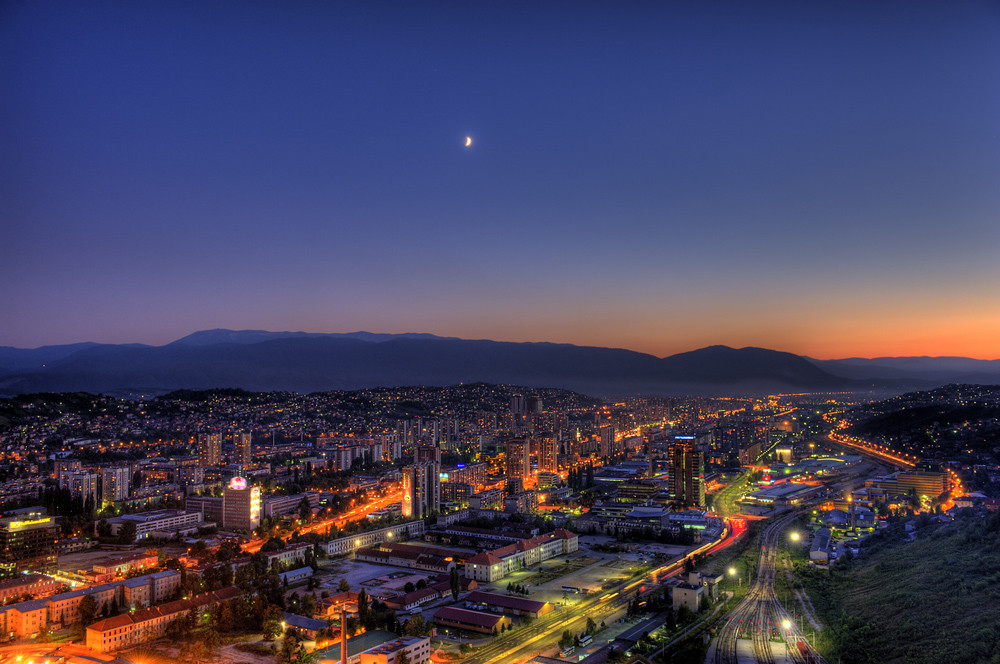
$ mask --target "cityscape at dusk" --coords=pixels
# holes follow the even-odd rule
[[[203,328],[412,333],[507,341],[542,341],[630,349],[662,356],[715,344],[771,348],[823,359],[918,355],[999,358],[1000,136],[999,13],[994,3],[492,3],[247,3],[9,2],[0,7],[0,167],[4,246],[1,345],[24,347],[81,342],[163,344]]]
[[[1000,651],[1000,37],[1000,5],[985,1],[519,2],[9,0],[0,4],[0,460],[0,664],[997,664]]]

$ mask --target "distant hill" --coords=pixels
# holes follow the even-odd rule
[[[857,380],[891,381],[908,388],[923,388],[952,383],[989,384],[1000,382],[1000,360],[981,360],[959,357],[885,357],[869,359],[853,358],[834,360],[823,360],[807,359],[821,369],[837,376]]]
[[[200,389],[234,387],[257,391],[281,390],[305,392],[406,385],[447,385],[464,382],[510,383],[565,388],[592,395],[732,393],[739,394],[778,391],[831,391],[865,389],[871,384],[837,376],[796,355],[764,349],[715,346],[664,358],[628,350],[547,343],[516,343],[448,338],[422,334],[317,334],[294,332],[212,330],[195,333],[161,347],[86,344],[65,354],[56,353],[43,367],[25,365],[26,359],[8,355],[21,363],[0,377],[0,394],[55,391],[126,392],[159,393],[181,388]]]

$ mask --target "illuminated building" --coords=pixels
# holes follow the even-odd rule
[[[543,471],[538,473],[537,486],[540,489],[550,488],[556,486],[559,481],[559,476],[554,472]]]
[[[599,456],[604,457],[611,457],[624,451],[616,442],[616,431],[614,426],[607,425],[600,428]]]
[[[7,516],[0,518],[0,569],[7,571],[20,571],[28,568],[37,569],[56,565],[57,560],[55,545],[56,533],[56,525],[53,517],[48,516],[43,507],[33,507],[8,512]]]
[[[435,445],[422,445],[417,447],[415,455],[415,462],[418,463],[428,462],[440,464],[441,460],[441,449]]]
[[[462,483],[469,484],[476,488],[486,485],[488,470],[486,463],[476,463],[457,467],[453,469],[441,470],[441,482],[447,482]]]
[[[109,467],[102,467],[100,470],[101,486],[101,496],[104,504],[128,499],[132,476],[132,470],[130,466],[126,465],[117,465]]]
[[[523,439],[513,439],[508,441],[505,446],[506,454],[506,478],[511,479],[518,478],[522,479],[530,475],[529,445],[527,441]]]
[[[248,487],[246,479],[237,476],[232,478],[223,491],[222,520],[223,529],[231,530],[236,529],[250,531],[257,527],[260,522],[261,506],[260,487]]]
[[[539,437],[539,448],[538,465],[539,471],[546,472],[557,472],[558,468],[558,454],[559,446],[558,442],[554,436],[550,434],[546,434]]]
[[[235,449],[234,460],[236,464],[250,464],[252,457],[252,435],[248,432],[234,434],[234,451]]]
[[[668,447],[669,474],[668,481],[668,492],[673,500],[688,506],[704,506],[704,465],[703,454],[698,450],[693,442],[676,442]]]
[[[431,513],[436,513],[440,511],[440,465],[436,462],[422,462],[405,467],[402,472],[403,486],[402,514],[405,519],[420,519]]]
[[[488,489],[473,495],[469,499],[469,507],[474,509],[491,510],[498,510],[502,508],[504,503],[504,493],[499,489]]]
[[[222,459],[221,435],[217,434],[198,434],[198,463],[201,468],[212,468],[221,465]]]
[[[80,498],[85,504],[89,497],[96,505],[96,499],[98,495],[98,474],[86,471],[77,472],[63,473],[60,477],[60,488],[68,489],[73,498]]]

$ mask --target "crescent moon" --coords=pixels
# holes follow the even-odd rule
[[[465,146],[467,147],[471,146],[472,142],[472,140],[470,136],[467,136],[465,139]]]

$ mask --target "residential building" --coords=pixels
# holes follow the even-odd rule
[[[42,574],[32,573],[0,581],[0,604],[6,604],[9,600],[19,598],[25,594],[29,595],[34,599],[40,599],[56,593],[64,585],[62,581]]]
[[[530,475],[529,441],[523,439],[513,439],[506,442],[505,446],[506,468],[506,478],[511,479],[518,478],[522,480]]]
[[[544,472],[557,472],[558,468],[558,456],[559,444],[556,438],[553,434],[543,434],[538,437],[539,450],[538,455],[538,470]]]
[[[703,453],[699,451],[693,442],[675,442],[668,447],[669,470],[668,489],[671,499],[686,506],[700,507],[705,505],[704,482],[704,460]]]
[[[504,511],[511,513],[532,514],[538,511],[538,496],[537,491],[522,491],[510,496],[504,500]]]
[[[126,464],[122,465],[107,466],[100,468],[101,490],[101,497],[104,504],[111,503],[128,499],[132,481],[132,467]]]
[[[165,633],[168,625],[194,608],[213,606],[232,599],[242,594],[238,588],[230,587],[217,591],[195,596],[189,599],[173,601],[163,605],[147,608],[101,620],[87,627],[86,634],[86,646],[101,653],[113,652],[146,643],[162,637]]]
[[[64,473],[60,476],[60,488],[69,490],[73,498],[80,498],[85,504],[89,498],[93,504],[97,505],[98,487],[98,474],[88,471],[80,471],[76,472]]]
[[[252,435],[248,432],[242,432],[233,435],[234,446],[234,462],[238,464],[249,464],[252,459]]]
[[[436,462],[421,462],[403,468],[403,493],[402,514],[405,519],[419,519],[440,511],[440,464]]]
[[[498,510],[503,508],[504,504],[504,495],[502,490],[498,489],[489,489],[469,496],[469,505],[470,509],[485,510]]]
[[[203,434],[198,434],[198,465],[203,469],[219,467],[222,462],[222,455],[221,434]]]

